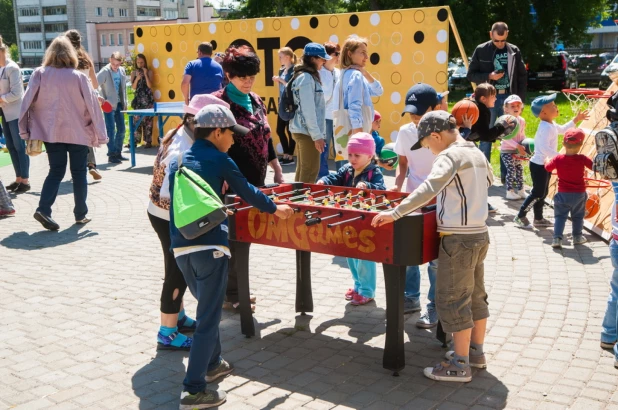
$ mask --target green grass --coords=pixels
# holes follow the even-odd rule
[[[526,122],[526,126],[525,133],[527,138],[534,138],[540,120],[533,115],[530,109],[531,103],[537,96],[548,93],[532,92],[526,93],[526,100],[522,116]],[[569,102],[562,93],[558,93],[556,103],[559,109],[560,115],[556,120],[556,123],[563,124],[571,120],[574,115],[572,112]],[[492,150],[491,163],[495,178],[499,178],[500,174],[499,149],[500,143],[496,142]],[[451,110],[455,103],[459,101],[465,97],[466,92],[462,91],[454,91],[449,94],[449,110]],[[532,183],[529,172],[529,167],[524,163],[524,181],[529,187]],[[559,151],[562,147],[562,140],[559,138],[558,147]]]
[[[10,156],[8,152],[4,152],[0,150],[0,167],[6,166],[12,164]]]

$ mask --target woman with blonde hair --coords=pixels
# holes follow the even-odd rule
[[[44,141],[50,169],[42,188],[39,205],[33,217],[49,230],[59,230],[59,225],[51,218],[52,208],[61,182],[66,172],[68,161],[73,183],[75,205],[74,216],[76,224],[85,224],[91,220],[87,217],[87,165],[88,147],[96,147],[107,142],[106,129],[97,94],[91,85],[87,76],[78,70],[79,61],[76,51],[67,37],[61,36],[54,39],[46,51],[42,65],[33,72],[23,101],[19,118],[19,133],[24,140],[39,140]]]
[[[294,67],[297,62],[297,58],[291,48],[287,47],[282,47],[278,52],[279,59],[281,66],[278,75],[273,77],[273,81],[279,82],[279,114],[277,120],[277,131],[283,150],[283,157],[281,161],[281,165],[290,165],[294,164],[294,153],[296,145],[289,130],[289,120],[282,119],[281,114],[282,108],[280,102],[286,86],[293,76],[294,72]]]
[[[20,69],[18,65],[9,58],[9,49],[0,36],[0,114],[2,117],[2,126],[6,139],[6,145],[8,149],[16,176],[15,181],[6,187],[7,190],[16,193],[26,192],[30,190],[29,177],[29,170],[30,160],[26,153],[26,146],[24,141],[19,138],[18,119],[24,93]]]
[[[76,52],[78,60],[78,65],[77,69],[81,72],[87,75],[94,90],[97,90],[99,86],[97,79],[93,61],[81,44],[81,35],[76,29],[71,29],[64,34],[70,41]],[[95,180],[100,180],[102,177],[96,166],[96,159],[93,147],[89,147],[88,158],[88,168],[89,172]],[[100,103],[103,98],[99,98]]]
[[[343,108],[347,109],[352,128],[350,136],[360,132],[370,132],[374,117],[374,109],[371,97],[382,95],[384,91],[381,83],[366,70],[366,65],[369,59],[368,50],[368,39],[351,36],[344,42],[341,53],[341,67],[342,71],[340,79],[335,88],[333,100],[333,109],[338,110],[340,105],[340,98],[343,94]],[[336,151],[342,151],[336,141]]]
[[[149,109],[154,107],[155,99],[152,91],[153,83],[153,72],[149,70],[146,58],[143,54],[137,54],[134,63],[134,68],[131,74],[131,85],[133,90],[135,90],[134,98],[131,103],[132,109]],[[136,139],[135,143],[136,145],[140,142],[138,139],[140,135],[144,143],[144,148],[152,148],[153,117],[146,116],[142,118],[139,128],[135,131]],[[138,121],[139,117],[135,117],[134,121]]]

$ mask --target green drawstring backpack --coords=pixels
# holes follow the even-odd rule
[[[173,200],[174,220],[175,225],[182,235],[189,240],[194,239],[208,232],[223,222],[227,217],[227,209],[207,182],[202,179],[199,175],[182,165],[182,154],[180,154],[178,161],[179,167],[174,178]]]

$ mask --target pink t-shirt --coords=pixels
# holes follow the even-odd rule
[[[517,152],[517,148],[526,137],[525,132],[526,123],[523,117],[517,117],[520,124],[520,128],[518,134],[510,140],[502,140],[501,142],[500,151],[504,153]]]

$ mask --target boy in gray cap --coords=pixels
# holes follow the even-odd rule
[[[432,380],[455,382],[468,382],[472,380],[471,367],[486,368],[486,361],[483,351],[486,324],[489,313],[484,283],[484,261],[489,244],[486,220],[488,215],[487,200],[487,188],[494,182],[491,168],[484,155],[474,144],[463,139],[457,129],[455,118],[445,111],[433,111],[424,115],[418,125],[418,141],[411,149],[427,148],[436,156],[430,173],[425,181],[394,209],[380,213],[371,221],[374,228],[390,223],[427,204],[434,198],[438,197],[436,214],[438,231],[441,237],[436,286],[436,307],[445,332],[453,333],[454,351],[447,352],[445,362],[424,369],[424,375]]]
[[[175,174],[178,169],[178,160],[171,160],[169,178],[171,198],[170,213],[170,232],[171,246],[178,265],[193,296],[197,299],[196,325],[179,409],[209,408],[217,406],[226,401],[225,391],[206,389],[207,383],[211,383],[233,371],[233,366],[221,358],[221,347],[219,333],[219,322],[227,283],[228,263],[230,256],[227,220],[194,239],[186,239],[174,224],[174,190]],[[204,107],[195,115],[194,145],[182,155],[181,166],[196,173],[216,192],[221,192],[224,181],[243,199],[258,209],[285,219],[294,213],[288,205],[277,205],[257,188],[247,181],[227,152],[234,142],[234,134],[246,135],[249,130],[237,124],[232,112],[225,106],[212,104]]]

